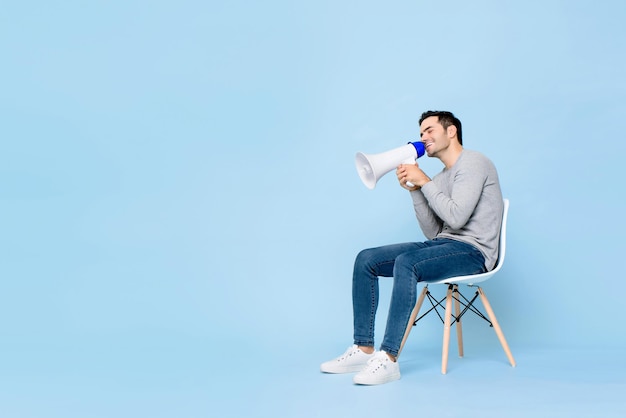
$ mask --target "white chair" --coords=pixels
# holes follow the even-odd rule
[[[508,199],[504,199],[504,207],[499,246],[499,255],[496,265],[491,271],[479,274],[453,277],[437,281],[426,282],[411,315],[410,320],[401,345],[401,351],[412,328],[417,322],[433,310],[437,313],[444,324],[444,328],[441,372],[446,375],[447,369],[451,325],[456,322],[459,356],[463,357],[462,325],[461,318],[467,311],[471,311],[488,322],[494,329],[511,365],[515,367],[515,361],[489,302],[482,288],[475,284],[488,280],[500,270],[504,262],[506,246],[506,228],[509,205]],[[429,293],[428,286],[435,284],[448,284],[447,296],[438,301]],[[476,293],[470,301],[457,290],[461,284],[476,288]],[[433,307],[417,319],[417,316],[426,296]],[[474,302],[479,296],[488,317],[484,315],[474,306]],[[442,303],[445,299],[445,306],[444,319],[437,309],[443,307]],[[455,306],[454,323],[452,319],[452,302],[454,298]],[[464,308],[461,312],[461,304]]]

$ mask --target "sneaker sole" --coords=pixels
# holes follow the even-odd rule
[[[399,373],[387,376],[383,379],[379,380],[375,380],[366,378],[359,377],[358,375],[354,377],[353,382],[358,385],[377,385],[391,382],[392,381],[399,380],[401,377],[400,373]]]

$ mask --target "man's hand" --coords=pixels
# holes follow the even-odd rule
[[[397,167],[396,174],[399,182],[402,187],[410,191],[418,190],[425,184],[431,180],[419,167],[417,163],[415,164],[403,164]],[[407,181],[413,184],[413,187],[407,185]]]

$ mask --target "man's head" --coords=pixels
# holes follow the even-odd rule
[[[450,126],[454,126],[456,130],[456,134],[459,144],[462,145],[462,126],[460,120],[453,115],[453,113],[446,111],[425,111],[421,116],[419,121],[420,127],[425,119],[432,117],[436,117],[440,125],[447,131]]]

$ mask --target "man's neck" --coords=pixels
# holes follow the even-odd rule
[[[447,169],[450,169],[455,164],[464,148],[458,143],[456,144],[451,144],[439,158]]]

